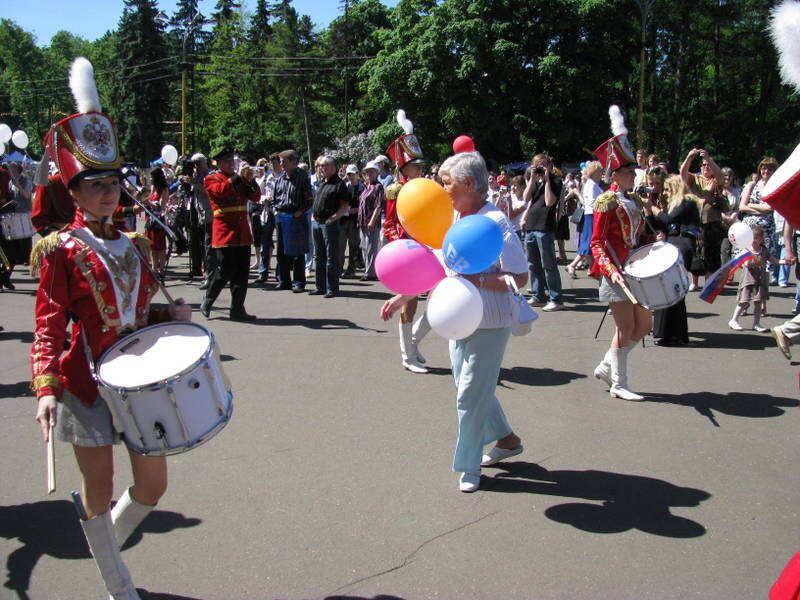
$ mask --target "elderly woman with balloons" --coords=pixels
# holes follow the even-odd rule
[[[521,440],[512,430],[494,393],[504,352],[511,332],[512,318],[512,300],[508,275],[519,288],[527,283],[527,260],[520,241],[507,218],[501,211],[486,201],[488,174],[484,160],[478,152],[463,152],[450,157],[438,169],[456,219],[442,241],[442,254],[449,275],[437,284],[428,302],[427,314],[434,331],[450,339],[450,355],[457,394],[458,436],[452,470],[462,473],[458,488],[463,492],[474,492],[480,487],[481,466],[490,466],[522,452]],[[385,302],[379,314],[386,321],[415,296],[400,294]],[[486,454],[482,453],[484,446],[492,442],[497,444]]]

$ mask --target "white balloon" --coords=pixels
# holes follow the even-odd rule
[[[743,222],[737,222],[730,226],[728,233],[729,239],[733,245],[742,248],[751,248],[753,241],[753,232],[749,225]]]
[[[474,333],[483,318],[483,303],[478,289],[469,281],[461,277],[447,277],[438,283],[428,299],[426,312],[430,325],[435,332],[446,339],[458,340],[465,338]]]
[[[26,149],[29,143],[28,135],[22,130],[18,130],[13,133],[12,137],[12,141],[15,146],[22,150]]]
[[[0,142],[4,143],[4,144],[11,140],[12,134],[12,130],[8,125],[4,123],[0,123]]]
[[[165,163],[172,165],[176,165],[178,158],[178,151],[174,146],[170,145],[165,145],[161,151],[161,156]]]
[[[2,142],[0,142],[0,156],[4,155],[6,151],[6,147],[4,143]]]

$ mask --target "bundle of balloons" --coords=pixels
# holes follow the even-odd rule
[[[444,338],[456,340],[466,338],[477,329],[483,314],[483,303],[477,288],[467,279],[457,276],[447,277],[443,265],[459,274],[474,274],[483,272],[498,260],[503,248],[503,233],[499,224],[490,218],[482,215],[470,215],[453,222],[454,211],[448,194],[441,185],[430,179],[418,178],[404,184],[397,198],[397,213],[402,226],[413,239],[396,240],[384,246],[376,257],[376,273],[386,287],[399,294],[415,295],[433,290],[428,300],[426,312],[432,329]]]
[[[27,147],[29,143],[29,138],[25,131],[19,130],[12,132],[11,128],[6,123],[0,123],[0,155],[4,155],[6,153],[8,141],[10,141],[19,149],[24,151]]]

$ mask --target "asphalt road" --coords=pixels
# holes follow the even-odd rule
[[[612,399],[591,373],[613,333],[609,317],[596,341],[593,336],[604,310],[596,301],[596,285],[583,274],[576,282],[564,278],[568,310],[540,316],[531,335],[510,340],[497,392],[514,428],[524,441],[526,452],[498,468],[484,469],[480,492],[462,495],[450,467],[457,430],[446,342],[432,333],[421,345],[432,373],[414,376],[400,367],[396,325],[378,320],[378,308],[388,292],[379,284],[345,280],[340,298],[326,299],[276,290],[250,289],[246,308],[260,318],[251,325],[226,320],[229,293],[224,291],[210,320],[194,314],[216,334],[235,393],[235,414],[229,426],[205,446],[170,459],[170,489],[123,554],[144,599],[211,599],[424,598],[591,599],[764,598],[783,566],[800,547],[799,526],[797,363],[788,363],[776,349],[770,335],[726,328],[734,304],[732,288],[710,305],[689,294],[691,345],[683,348],[641,347],[630,356],[631,387],[649,397],[641,404]],[[0,598],[63,599],[106,597],[68,498],[80,481],[69,447],[57,446],[58,491],[46,496],[45,457],[28,388],[34,281],[18,275],[18,291],[2,294],[0,412],[0,553],[4,568]],[[765,324],[775,325],[790,315],[794,289],[774,289]],[[202,292],[182,282],[186,261],[175,259],[170,292],[198,306]],[[117,495],[130,478],[124,450],[117,457]]]

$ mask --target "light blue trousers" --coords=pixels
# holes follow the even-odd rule
[[[452,469],[457,472],[479,472],[484,446],[509,435],[512,431],[498,400],[494,394],[504,353],[510,334],[510,328],[480,329],[463,340],[451,340],[449,346],[453,377],[457,391],[458,436]]]

